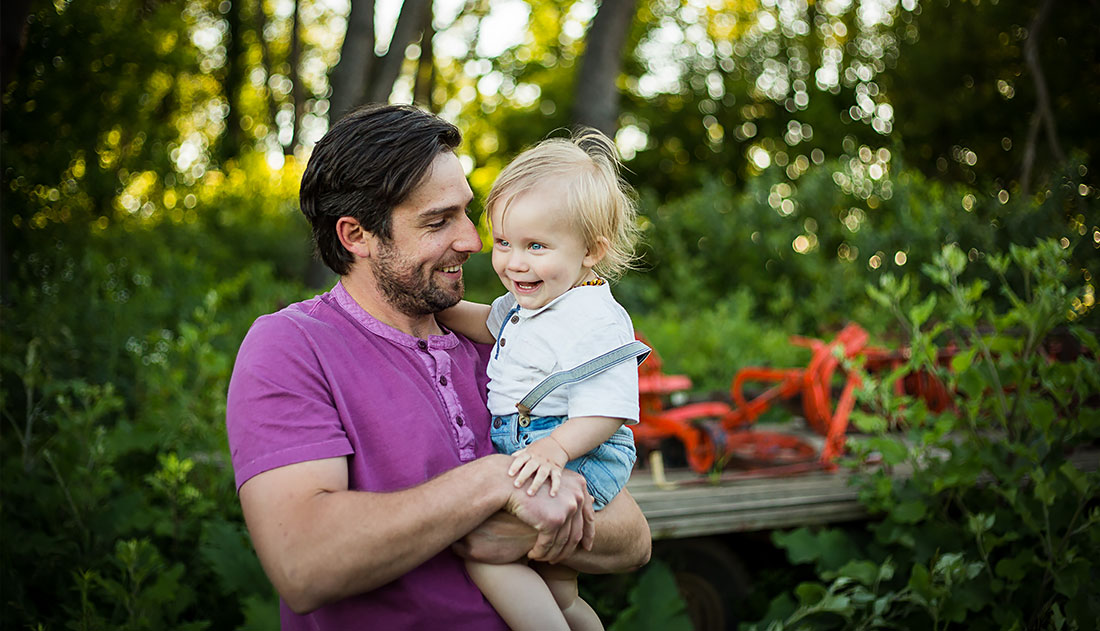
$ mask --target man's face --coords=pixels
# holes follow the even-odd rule
[[[394,208],[392,219],[392,238],[379,244],[377,255],[371,259],[372,270],[378,285],[391,305],[405,314],[415,316],[433,314],[456,304],[462,297],[464,290],[461,267],[471,254],[480,250],[482,244],[476,228],[466,214],[466,209],[473,196],[457,157],[452,152],[444,152],[437,157],[422,182],[403,203]]]

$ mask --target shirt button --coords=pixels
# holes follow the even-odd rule
[[[503,338],[501,338],[499,342],[499,345],[502,347],[506,345],[506,340]]]
[[[423,350],[427,350],[428,346],[427,342],[424,340],[418,340],[417,344],[420,349]]]
[[[446,386],[448,382],[446,376],[442,376],[439,378],[439,382],[442,386]]]
[[[457,425],[461,427],[462,426],[464,425],[464,421],[462,417],[458,416],[457,418],[456,416],[456,421]]]
[[[513,315],[511,318],[511,323],[516,324],[514,323],[518,323],[519,319],[520,318],[516,315]]]
[[[502,424],[501,420],[498,418],[499,419],[494,419],[493,423],[493,427],[496,429],[500,428]]]

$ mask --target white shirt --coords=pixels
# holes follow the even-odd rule
[[[635,337],[629,314],[612,297],[609,286],[605,284],[574,287],[538,310],[519,309],[505,324],[505,318],[517,304],[512,294],[505,294],[494,301],[487,322],[488,328],[498,339],[492,350],[487,370],[489,380],[488,407],[491,414],[501,416],[516,413],[516,404],[532,389],[552,373],[573,368],[588,360],[633,341]],[[545,397],[532,411],[533,415],[574,417],[597,416],[625,419],[628,424],[638,423],[639,413],[637,360],[628,360],[580,382],[560,387]]]

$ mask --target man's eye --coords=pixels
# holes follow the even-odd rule
[[[441,228],[446,224],[446,220],[442,220],[440,221],[428,224],[428,227],[432,229],[437,229]]]

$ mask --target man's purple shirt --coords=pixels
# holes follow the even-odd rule
[[[238,354],[228,393],[227,428],[237,488],[259,473],[294,463],[347,456],[350,489],[377,492],[397,491],[415,486],[455,467],[493,452],[488,430],[490,418],[485,405],[487,349],[453,333],[422,340],[382,324],[361,308],[339,283],[329,292],[259,318],[248,332]],[[322,608],[300,617],[281,604],[283,631],[314,629],[505,629],[505,625],[466,574],[462,560],[448,549],[385,586]]]

